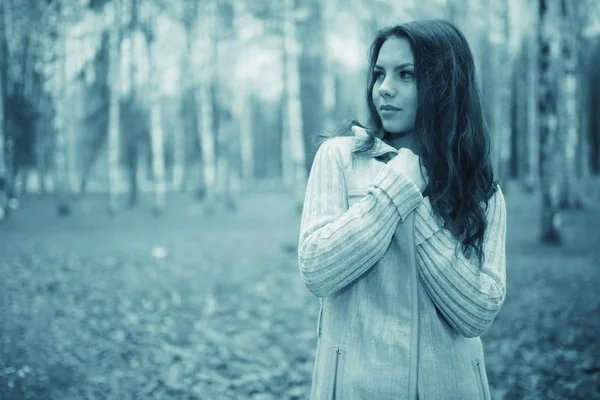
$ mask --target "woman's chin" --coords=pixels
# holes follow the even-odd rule
[[[406,131],[408,129],[403,129],[404,127],[399,124],[393,123],[386,123],[385,120],[382,124],[382,125],[385,131],[389,133],[396,134]]]
[[[385,131],[384,138],[389,139],[396,139],[404,137],[412,133],[412,129],[398,129],[397,127],[393,127],[389,128],[384,125],[383,127]]]

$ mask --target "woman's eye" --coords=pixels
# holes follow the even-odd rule
[[[382,75],[383,77],[383,73],[381,71],[377,70],[373,72],[373,76],[377,81]]]
[[[403,79],[412,79],[413,77],[413,72],[411,71],[401,71],[400,74],[400,78]]]

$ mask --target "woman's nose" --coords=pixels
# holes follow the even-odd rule
[[[396,93],[395,92],[392,87],[390,80],[386,77],[379,88],[379,94],[383,97],[394,97],[392,96]]]

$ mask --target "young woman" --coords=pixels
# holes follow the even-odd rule
[[[490,141],[485,121],[471,52],[463,34],[451,23],[441,20],[414,21],[380,30],[371,47],[367,97],[370,120],[368,129],[354,122],[349,135],[330,138],[319,146],[308,182],[302,218],[299,246],[299,266],[303,282],[320,300],[317,347],[312,386],[311,399],[469,400],[490,398],[480,336],[491,326],[506,297],[505,255],[506,213],[503,194],[495,182],[489,155]]]

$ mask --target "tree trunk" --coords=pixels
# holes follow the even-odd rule
[[[538,117],[539,73],[539,36],[537,27],[539,24],[539,5],[537,1],[533,2],[535,9],[529,14],[533,17],[530,23],[531,28],[526,41],[527,65],[527,139],[524,188],[530,193],[536,188],[540,172],[540,129]]]
[[[247,187],[251,187],[254,179],[255,171],[254,149],[252,115],[247,83],[249,79],[247,68],[248,62],[248,54],[246,50],[248,40],[244,31],[245,22],[245,18],[248,14],[247,3],[244,1],[233,1],[234,13],[234,27],[237,38],[237,50],[235,54],[236,57],[238,82],[235,89],[236,99],[234,103],[236,116],[239,129],[240,142],[241,174],[243,186]]]
[[[237,130],[229,111],[219,107],[219,117],[217,141],[218,145],[217,172],[217,184],[216,193],[222,204],[230,211],[237,209],[237,200],[235,190],[235,182],[237,178],[236,162],[236,158],[239,154],[236,150],[236,144],[239,138],[236,136]]]
[[[160,81],[160,73],[158,66],[156,43],[153,41],[149,41],[150,89],[150,127],[152,158],[152,166],[154,182],[155,199],[154,208],[154,213],[158,215],[164,212],[166,191],[165,176],[164,141],[164,136],[162,122],[162,111]]]
[[[64,10],[61,9],[61,16],[58,22],[58,28],[59,32],[56,41],[56,54],[57,68],[55,74],[55,78],[56,86],[54,91],[55,95],[55,117],[54,121],[55,133],[54,163],[55,181],[55,193],[57,200],[57,213],[61,216],[69,215],[71,211],[70,202],[69,184],[68,179],[69,176],[67,158],[66,115],[67,111],[66,106],[66,92],[65,88],[68,83],[66,73],[66,39],[67,23],[64,17]]]
[[[542,192],[541,223],[541,239],[543,243],[557,244],[561,242],[559,201],[561,177],[560,164],[560,150],[558,146],[558,97],[559,93],[557,81],[558,65],[561,51],[560,44],[560,28],[558,10],[558,0],[539,0],[539,79],[539,104],[540,126],[541,160],[540,180]]]
[[[322,33],[323,37],[322,41],[324,46],[323,59],[324,66],[323,71],[323,106],[324,118],[323,129],[327,132],[334,133],[338,124],[336,112],[337,106],[337,83],[334,60],[328,50],[327,41],[330,34],[331,27],[335,26],[334,21],[338,5],[336,0],[324,0],[322,3]],[[314,157],[314,152],[310,158],[311,165]],[[312,167],[310,165],[306,168]]]
[[[193,42],[199,16],[198,7],[199,7],[198,0],[186,1],[184,6],[183,25],[185,32],[185,50],[182,55],[181,64],[181,75],[180,86],[181,90],[180,111],[181,126],[183,129],[184,147],[184,167],[181,179],[181,191],[185,191],[187,186],[187,162],[188,151],[186,149],[190,139],[198,137],[199,128],[195,124],[200,121],[196,116],[197,95],[199,83],[197,74],[192,59],[194,52]]]
[[[508,5],[507,0],[493,0],[490,4],[492,10],[488,14],[490,19],[489,40],[491,47],[491,64],[494,69],[494,77],[492,95],[487,98],[491,100],[490,109],[490,124],[493,143],[493,161],[495,174],[500,180],[506,190],[508,174],[508,166],[511,155],[510,148],[510,62],[508,26]]]
[[[215,64],[221,66],[217,72],[215,89],[216,109],[215,114],[218,118],[217,131],[217,188],[216,192],[222,203],[228,210],[235,210],[237,206],[235,183],[239,178],[240,168],[241,120],[235,121],[236,112],[241,118],[241,110],[239,105],[232,108],[230,99],[235,97],[237,102],[246,103],[243,86],[247,83],[230,79],[236,76],[236,71],[239,54],[239,38],[236,34],[236,28],[237,18],[236,14],[239,10],[234,9],[230,20],[227,15],[221,17],[218,25],[214,30],[219,44],[216,48],[216,60]],[[246,107],[245,103],[240,107]]]
[[[589,66],[589,101],[589,119],[588,123],[589,129],[590,153],[591,163],[590,168],[593,173],[600,173],[600,38],[596,38],[595,42],[591,49],[591,54]]]
[[[187,163],[190,151],[195,151],[194,159],[200,156],[201,144],[201,120],[199,114],[200,101],[199,90],[201,82],[201,77],[198,72],[198,68],[193,61],[195,33],[197,33],[200,26],[198,22],[201,16],[199,0],[186,1],[184,12],[183,25],[185,32],[185,50],[182,55],[181,66],[182,71],[181,88],[180,113],[182,126],[184,130],[184,134],[186,150],[184,153],[184,167],[181,190],[185,191],[189,182],[189,175],[190,171]],[[202,163],[198,162],[192,170],[196,169],[200,175],[190,174],[202,177]],[[196,142],[197,139],[199,146],[190,150],[189,145]],[[200,184],[204,186],[203,179],[200,179]],[[202,34],[207,30],[201,30]]]
[[[510,139],[512,156],[510,166],[510,175],[511,180],[523,178],[527,132],[527,126],[526,122],[527,114],[527,75],[526,73],[527,69],[526,50],[524,44],[513,64],[512,73],[512,86],[511,109],[513,110],[511,120],[511,135]]]
[[[129,91],[127,100],[125,103],[130,111],[130,115],[134,114],[139,115],[139,109],[140,105],[137,96],[137,60],[133,57],[135,46],[135,39],[138,26],[138,0],[131,0],[131,14],[129,28],[130,55],[128,61]],[[126,155],[129,189],[128,198],[128,205],[131,209],[137,205],[139,195],[138,170],[140,147],[138,131],[137,128],[134,132],[130,132],[123,138],[126,142]],[[136,113],[131,113],[134,109]]]
[[[138,202],[139,188],[139,179],[140,149],[136,139],[130,139],[126,151],[127,167],[129,187],[129,192],[128,207],[132,208],[136,206]],[[131,102],[129,106],[134,106]]]
[[[581,111],[579,115],[580,136],[577,160],[577,172],[583,182],[589,179],[590,169],[590,121],[590,72],[589,62],[591,58],[589,56],[590,42],[581,34],[578,56],[581,72],[578,78],[578,86],[580,90]]]
[[[298,67],[299,53],[299,43],[296,36],[296,28],[294,0],[284,0],[283,34],[284,72],[285,114],[282,147],[283,178],[286,186],[294,192],[300,204],[303,196],[307,173],[305,165],[305,150],[303,130],[302,112],[300,98],[300,79]]]
[[[302,119],[302,129],[304,149],[304,165],[305,171],[309,171],[317,150],[313,143],[316,134],[322,134],[327,116],[332,117],[333,108],[335,104],[335,78],[332,67],[331,58],[326,52],[326,41],[324,17],[324,6],[331,0],[310,0],[302,3],[302,7],[306,9],[306,16],[297,23],[297,32],[295,37],[299,38],[300,56],[299,60],[300,104]]]
[[[202,151],[203,191],[205,210],[206,213],[210,213],[215,206],[216,192],[215,194],[216,174],[215,141],[213,95],[211,88],[215,74],[214,66],[215,50],[216,45],[214,32],[217,7],[216,0],[208,0],[199,7],[202,34],[203,42],[203,47],[207,55],[203,60],[196,104],[199,109],[197,113],[198,123],[197,123]]]
[[[118,201],[120,185],[120,170],[119,166],[120,154],[120,30],[121,12],[120,0],[114,0],[113,4],[114,14],[113,19],[110,23],[109,52],[110,65],[109,80],[109,88],[110,92],[109,105],[109,114],[108,137],[107,147],[108,161],[109,193],[108,211],[112,215],[116,214],[118,207]]]
[[[561,0],[561,17],[563,37],[562,43],[563,77],[559,80],[563,113],[564,117],[560,136],[564,137],[565,145],[563,146],[564,170],[563,186],[561,192],[561,207],[566,208],[577,208],[581,206],[577,188],[578,177],[576,171],[576,155],[579,139],[579,125],[578,112],[579,108],[578,101],[579,97],[578,76],[580,72],[578,61],[578,40],[577,30],[580,25],[576,23],[574,5],[569,1]]]
[[[323,99],[324,121],[324,132],[335,133],[338,123],[335,112],[336,110],[336,99],[337,83],[333,60],[329,57],[326,56],[325,63],[325,67],[323,73]],[[310,159],[314,159],[314,153],[310,158]]]
[[[69,192],[75,194],[78,190],[78,177],[77,146],[77,122],[81,103],[77,97],[78,93],[74,90],[75,82],[66,85],[65,89],[67,109],[70,111],[65,116],[66,130],[67,164]],[[22,172],[27,176],[29,168],[25,167]]]
[[[4,93],[5,93],[3,80],[5,67],[5,61],[8,57],[4,53],[4,41],[5,29],[3,25],[0,29],[0,220],[4,219],[6,212],[8,196],[7,190],[8,188],[5,152],[5,130],[4,107]],[[5,11],[2,3],[0,6],[0,21],[3,21]]]
[[[181,192],[183,189],[183,184],[185,173],[185,154],[186,137],[183,122],[181,119],[177,119],[174,124],[173,139],[173,155],[172,186],[174,191]]]
[[[481,65],[482,58],[481,53],[482,45],[487,42],[483,37],[482,27],[489,28],[484,18],[488,18],[492,11],[482,11],[481,8],[486,6],[479,0],[448,0],[446,4],[447,6],[447,12],[449,20],[456,24],[465,36],[470,46],[477,72],[480,77],[482,72]]]
[[[44,195],[48,194],[48,177],[49,166],[47,152],[48,154],[48,140],[52,133],[47,123],[46,117],[41,117],[38,121],[36,131],[37,131],[36,142],[36,167],[40,182],[40,193]],[[43,105],[39,108],[45,107],[49,107],[47,103],[49,100],[49,96],[43,94],[44,101],[39,102]],[[82,173],[82,179],[84,176]]]
[[[82,126],[81,122],[83,113],[83,95],[81,81],[80,83],[76,77],[71,84],[66,86],[66,100],[68,105],[67,122],[67,130],[68,168],[69,174],[68,179],[70,192],[74,194],[78,194],[81,169],[79,151],[79,134]],[[74,54],[83,54],[84,52],[82,41],[77,38],[75,50],[67,54],[67,61],[69,65],[73,65]],[[33,93],[33,83],[29,83],[29,91]],[[28,168],[23,171],[27,176],[32,168]],[[26,71],[32,69],[27,67]]]

